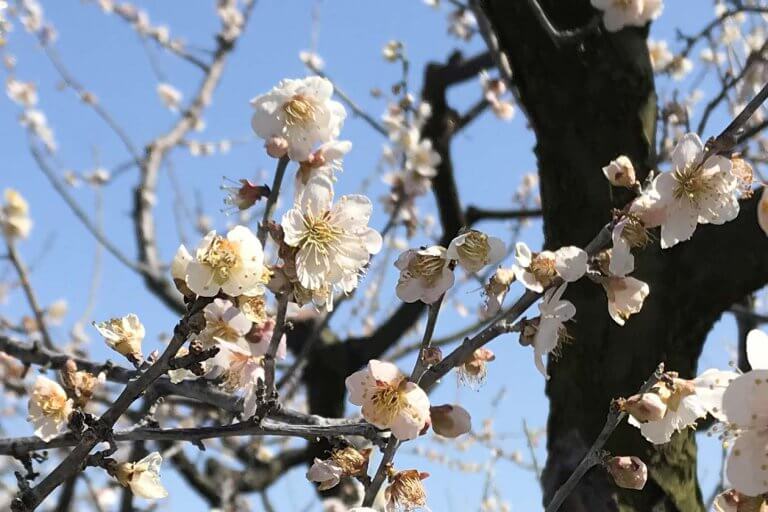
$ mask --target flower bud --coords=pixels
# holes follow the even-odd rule
[[[471,430],[471,419],[470,415],[464,408],[457,405],[446,405],[434,406],[430,408],[430,414],[433,430],[438,434],[444,437],[454,438],[467,433]]]
[[[267,198],[271,192],[269,186],[265,185],[260,186],[252,183],[246,179],[240,179],[240,187],[230,186],[224,186],[221,188],[229,193],[223,202],[227,205],[236,208],[241,211],[246,210],[254,205],[258,201],[263,198]]]
[[[267,154],[271,157],[276,158],[281,158],[286,155],[289,147],[288,142],[285,138],[281,137],[272,137],[266,141],[265,146]]]
[[[631,188],[636,182],[636,174],[631,160],[623,154],[602,169],[604,174],[608,180],[613,186]]]
[[[422,355],[422,359],[423,363],[427,366],[432,366],[437,364],[442,361],[442,350],[438,347],[429,347],[424,350]]]
[[[720,493],[715,499],[713,503],[713,512],[764,512],[768,511],[768,505],[762,496],[752,497],[744,495],[733,489]]]
[[[639,458],[635,456],[622,456],[620,457],[614,457],[605,462],[605,466],[613,478],[617,486],[628,489],[642,490],[647,480],[647,468],[644,462]]]
[[[667,412],[667,406],[659,395],[654,393],[643,393],[634,395],[620,402],[621,409],[634,417],[638,422],[643,423],[662,420]]]

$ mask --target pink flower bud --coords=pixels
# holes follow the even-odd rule
[[[471,429],[471,418],[469,414],[462,406],[444,404],[446,405],[434,406],[430,408],[430,413],[433,431],[444,437],[454,438],[469,432]]]
[[[620,457],[614,457],[608,460],[605,464],[606,468],[613,478],[617,486],[628,489],[642,490],[647,480],[647,467],[641,459],[635,456],[622,456]]]
[[[281,137],[272,137],[266,141],[265,146],[268,155],[274,158],[280,158],[286,155],[288,150],[288,143],[286,139]]]

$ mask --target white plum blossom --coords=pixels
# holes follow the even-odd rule
[[[181,92],[173,86],[167,83],[158,83],[156,90],[158,96],[165,107],[174,112],[178,111],[181,104],[182,96]]]
[[[249,228],[242,226],[236,226],[228,232],[226,237],[217,235],[216,231],[210,231],[199,244],[192,260],[187,263],[185,281],[190,290],[200,296],[213,297],[221,291],[232,297],[243,295],[253,296],[263,294],[264,290],[262,279],[264,271],[264,258],[262,245]],[[183,251],[180,256],[183,260]]]
[[[28,413],[27,419],[35,428],[34,432],[37,437],[47,442],[62,432],[67,428],[68,419],[73,410],[73,401],[67,397],[65,390],[57,383],[40,374],[36,380],[29,394]]]
[[[310,69],[314,71],[319,71],[323,69],[325,65],[324,59],[317,53],[312,51],[305,50],[299,52],[299,57],[300,61],[306,65]]]
[[[19,192],[13,189],[9,188],[4,190],[4,202],[0,208],[0,226],[3,232],[7,237],[14,238],[27,238],[32,228],[32,221],[29,216],[29,207],[27,202]]]
[[[723,396],[723,411],[730,430],[736,437],[726,463],[726,476],[734,489],[748,496],[758,496],[768,491],[768,479],[765,468],[768,463],[768,395],[765,390],[768,385],[768,335],[758,330],[753,330],[747,336],[747,357],[752,370],[734,379],[728,387]]]
[[[511,101],[503,100],[501,97],[506,93],[507,89],[504,81],[498,78],[492,79],[485,70],[480,73],[480,79],[485,99],[490,106],[496,117],[502,120],[511,120],[514,116],[514,107]]]
[[[348,141],[333,140],[323,144],[316,150],[310,154],[309,158],[305,161],[301,162],[295,176],[294,193],[294,198],[297,203],[310,178],[316,175],[321,175],[327,177],[332,181],[336,180],[335,173],[342,171],[343,158],[352,149],[352,143]]]
[[[610,32],[616,32],[627,26],[642,26],[659,16],[663,7],[662,0],[591,0],[591,4],[596,8],[603,11],[603,22],[606,29]]]
[[[162,456],[157,452],[153,452],[137,462],[128,462],[118,465],[115,471],[115,476],[119,483],[125,487],[128,487],[135,496],[151,500],[168,497],[168,492],[163,486],[160,480],[160,469],[162,462]]]
[[[108,346],[117,352],[125,356],[140,359],[142,355],[141,346],[143,340],[145,336],[145,329],[136,314],[129,314],[123,317],[113,318],[104,322],[92,323],[98,332],[103,336]]]
[[[622,155],[613,160],[606,166],[602,168],[604,175],[613,186],[622,187],[632,187],[636,182],[636,175],[633,164],[627,156]]]
[[[473,230],[468,230],[455,238],[451,241],[446,252],[446,258],[457,261],[460,266],[470,273],[474,273],[489,265],[494,265],[503,259],[506,254],[506,248],[504,242],[499,238],[489,236],[479,231]]]
[[[346,115],[344,107],[339,103],[332,100],[333,86],[329,80],[319,77],[308,77],[304,79],[284,79],[269,92],[253,99],[251,104],[255,110],[252,120],[252,126],[256,134],[266,141],[273,137],[283,137],[288,143],[287,155],[294,161],[303,161],[308,158],[314,146],[337,138]]]
[[[38,102],[37,90],[35,84],[31,82],[25,82],[10,78],[6,82],[6,91],[8,96],[11,100],[24,107],[33,107]]]
[[[494,316],[499,312],[512,283],[515,279],[514,271],[510,268],[499,268],[491,277],[486,285],[484,285],[483,294],[485,298],[481,311],[483,318],[489,318]]]
[[[641,236],[645,235],[645,230],[636,219],[628,216],[616,223],[612,231],[612,244],[613,242],[608,270],[612,276],[620,277],[624,277],[633,272],[635,264],[635,259],[631,252],[633,242],[639,245],[643,245],[643,240],[638,240],[634,235],[639,233]]]
[[[642,435],[649,441],[655,444],[663,444],[669,442],[674,433],[695,426],[697,420],[704,417],[709,413],[719,420],[723,419],[723,405],[724,393],[733,379],[738,375],[733,372],[727,372],[714,369],[709,369],[693,380],[687,380],[675,377],[671,377],[671,383],[667,381],[658,382],[648,393],[657,394],[666,407],[660,420],[642,422],[630,414],[629,420],[630,424],[639,428]]]
[[[320,483],[316,490],[321,491],[330,489],[338,485],[343,475],[343,469],[329,460],[323,460],[316,457],[306,476],[309,481]]]
[[[576,307],[569,301],[561,298],[567,287],[566,282],[557,288],[551,288],[547,290],[538,306],[540,313],[540,319],[533,339],[534,359],[536,367],[548,380],[549,378],[544,362],[544,357],[552,352],[556,353],[561,344],[568,338],[564,323],[572,319],[576,313]]]
[[[396,289],[397,297],[405,302],[412,303],[420,300],[427,304],[431,304],[438,300],[455,283],[455,277],[448,258],[446,248],[439,246],[430,247],[416,250],[410,249],[402,253],[395,262],[395,266],[400,272]]]
[[[416,384],[412,382],[393,364],[372,359],[365,368],[348,376],[345,382],[351,403],[362,407],[362,416],[370,423],[379,428],[392,430],[392,434],[400,440],[408,440],[416,438],[422,431],[429,421],[429,400],[425,392]]]
[[[27,108],[20,117],[20,124],[26,128],[45,145],[46,149],[50,152],[56,152],[57,145],[53,131],[47,123],[47,118],[42,111],[35,109]]]
[[[347,293],[357,285],[357,277],[370,260],[370,255],[380,252],[382,244],[381,234],[367,226],[372,212],[372,205],[369,199],[362,195],[346,195],[341,197],[337,203],[333,205],[333,185],[326,176],[317,175],[310,179],[293,208],[282,217],[284,241],[288,246],[296,248],[296,274],[301,285],[308,290],[318,290],[327,285],[339,286]]]
[[[554,251],[544,251],[534,254],[524,242],[518,242],[515,247],[516,262],[512,267],[516,277],[527,289],[540,293],[558,277],[562,278],[565,282],[573,282],[578,280],[586,273],[588,256],[586,252],[574,246],[567,246]]]
[[[205,327],[200,335],[204,339],[229,342],[234,343],[243,340],[246,334],[251,330],[252,322],[236,307],[229,300],[217,298],[211,303],[206,306],[203,311],[206,322]]]
[[[422,177],[429,178],[433,178],[437,173],[436,167],[443,161],[440,154],[433,149],[432,142],[429,138],[424,138],[409,147],[406,147],[406,170],[414,172]]]
[[[610,276],[602,279],[602,284],[605,290],[608,301],[608,310],[611,317],[617,324],[623,326],[628,318],[632,315],[640,312],[644,302],[650,292],[648,284],[633,277],[616,277]]]
[[[732,165],[729,159],[716,155],[710,156],[704,162],[705,151],[704,146],[697,134],[689,133],[681,138],[671,155],[673,170],[659,174],[654,180],[651,189],[633,205],[632,210],[638,214],[648,228],[661,225],[661,245],[662,249],[672,247],[678,243],[690,239],[699,223],[723,224],[737,217],[739,210],[739,204],[737,199],[738,181],[731,172]]]
[[[669,50],[667,41],[663,40],[656,41],[649,39],[647,44],[652,67],[655,73],[665,70],[673,60],[673,53]]]

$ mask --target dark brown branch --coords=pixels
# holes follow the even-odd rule
[[[541,209],[503,209],[499,210],[487,209],[473,206],[469,206],[465,214],[467,221],[470,225],[482,220],[492,219],[495,220],[503,220],[518,219],[539,217],[543,214]]]

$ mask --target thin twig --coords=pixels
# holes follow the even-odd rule
[[[6,236],[6,241],[8,257],[16,271],[22,288],[25,294],[28,303],[34,315],[38,330],[41,334],[44,345],[50,350],[55,350],[45,319],[45,314],[41,307],[34,291],[31,285],[27,269],[17,251],[14,242],[10,236]]]
[[[268,231],[268,225],[274,214],[277,205],[277,201],[279,196],[282,183],[287,166],[290,160],[287,156],[283,156],[278,161],[273,181],[267,201],[264,210],[262,220],[258,228],[258,238],[263,247],[266,242]]]
[[[271,400],[274,396],[275,392],[275,360],[277,352],[285,331],[286,323],[285,321],[289,296],[286,292],[278,297],[278,303],[275,324],[274,328],[267,352],[264,357],[266,396],[267,400]]]
[[[588,470],[602,462],[603,458],[603,447],[622,420],[626,417],[627,413],[612,405],[603,428],[595,441],[568,479],[557,491],[546,508],[544,512],[557,512],[565,500],[571,493]],[[664,365],[660,364],[654,372],[639,390],[640,394],[647,392],[662,376],[664,372]]]

